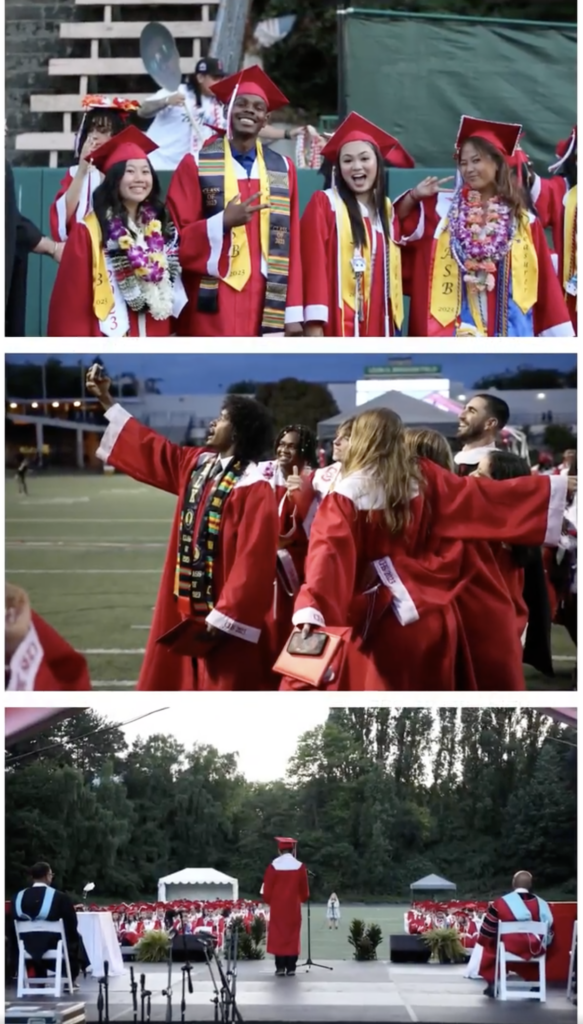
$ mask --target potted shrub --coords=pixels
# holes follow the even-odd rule
[[[429,947],[431,951],[431,960],[442,964],[461,963],[465,961],[466,954],[457,929],[448,927],[430,929],[421,936],[423,940]]]
[[[382,932],[380,927],[376,924],[366,925],[364,921],[354,918],[350,925],[348,941],[354,950],[353,956],[355,960],[362,961],[369,961],[378,959],[376,950],[382,941]]]
[[[248,933],[241,918],[233,921],[233,926],[238,932],[238,937],[237,958],[243,960],[263,960],[266,956],[263,948],[266,934],[266,925],[263,918],[256,917],[252,923]]]
[[[165,961],[168,957],[171,938],[167,932],[151,930],[142,937],[135,947],[136,960],[143,962],[155,963]]]

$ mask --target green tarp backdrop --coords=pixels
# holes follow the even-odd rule
[[[399,138],[421,167],[450,166],[461,114],[523,124],[525,131],[524,147],[542,172],[553,161],[555,141],[567,137],[577,120],[576,107],[577,57],[576,26],[565,24],[414,15],[352,9],[343,16],[343,39],[341,72],[346,110],[360,113]]]

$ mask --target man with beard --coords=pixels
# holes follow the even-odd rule
[[[475,395],[466,405],[459,417],[459,425],[457,435],[463,442],[463,448],[453,456],[458,475],[467,476],[476,470],[482,458],[498,447],[496,441],[500,431],[509,423],[510,411],[506,401],[488,393]]]
[[[215,97],[228,106],[227,134],[219,133],[196,153],[184,156],[171,181],[167,202],[180,236],[180,261],[189,301],[178,322],[178,335],[190,337],[227,336],[302,335],[303,308],[298,193],[295,166],[291,160],[263,146],[259,137],[272,111],[287,103],[286,98],[262,70],[254,66],[214,84],[211,90]]]
[[[250,398],[228,394],[219,417],[211,426],[206,449],[175,445],[140,423],[110,397],[110,381],[102,375],[97,363],[88,373],[87,389],[100,400],[109,423],[97,453],[99,459],[139,481],[176,495],[178,501],[147,648],[137,689],[259,690],[270,688],[269,643],[265,622],[272,601],[278,541],[277,511],[271,488],[256,464],[270,443],[271,419],[266,409]]]

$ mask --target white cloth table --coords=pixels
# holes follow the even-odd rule
[[[94,977],[102,977],[104,973],[104,962],[108,960],[110,977],[117,977],[125,974],[125,968],[111,912],[78,912],[78,931],[82,938],[90,964],[90,968]]]

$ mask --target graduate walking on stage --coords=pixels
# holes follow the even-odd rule
[[[214,85],[211,92],[228,105],[227,133],[219,133],[197,153],[184,156],[169,185],[168,204],[180,236],[180,261],[189,302],[179,321],[178,334],[189,337],[245,337],[271,334],[302,335],[303,313],[298,194],[295,166],[291,160],[263,146],[258,135],[267,122],[270,112],[288,103],[285,97],[261,69],[253,66]]]
[[[261,895],[270,908],[270,913],[267,937],[267,952],[275,956],[276,976],[295,976],[297,961],[301,946],[302,905],[309,897],[309,887],[307,870],[304,864],[297,860],[297,842],[294,838],[276,837],[279,853],[265,871]]]

